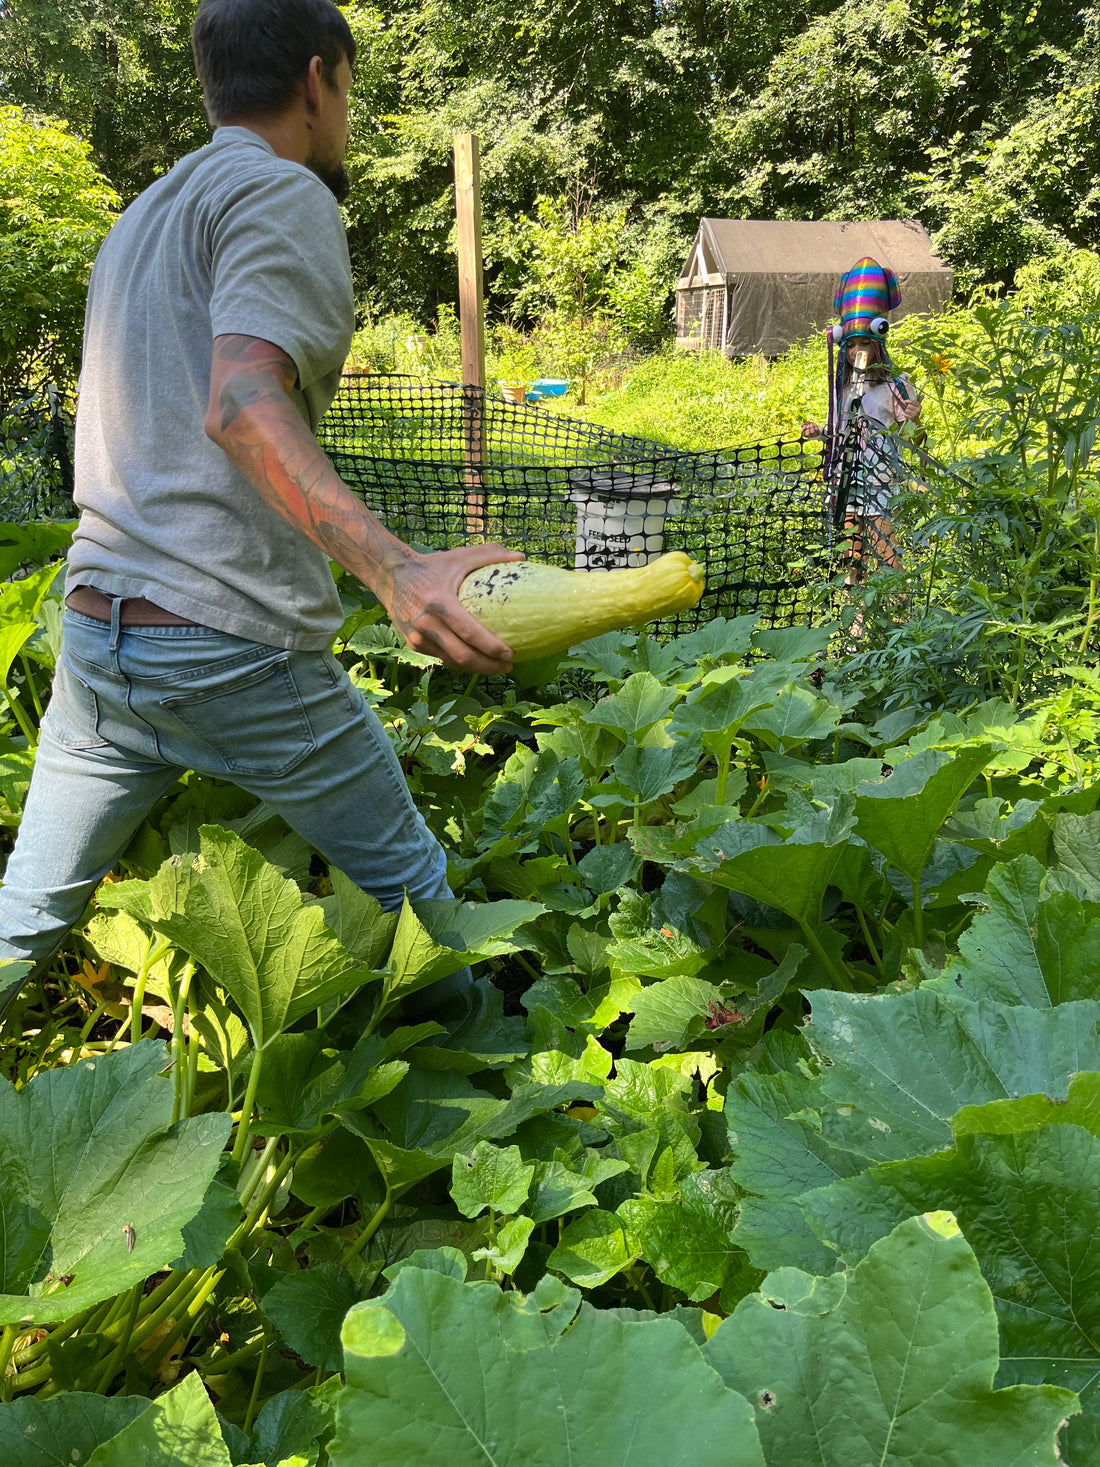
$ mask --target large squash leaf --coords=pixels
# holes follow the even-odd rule
[[[345,1320],[343,1334],[346,1386],[338,1404],[336,1436],[330,1449],[333,1467],[420,1467],[437,1462],[453,1467],[486,1467],[507,1461],[529,1467],[570,1467],[580,1463],[624,1467],[764,1467],[749,1406],[708,1367],[684,1326],[670,1318],[631,1320],[585,1307],[577,1314],[578,1293],[549,1278],[527,1300],[487,1284],[470,1285],[435,1272],[407,1266],[384,1297],[355,1306]]]
[[[174,1387],[147,1406],[146,1410],[109,1441],[99,1446],[88,1459],[87,1467],[177,1467],[231,1467],[231,1457],[224,1440],[215,1410],[198,1375],[190,1372]]]
[[[109,1398],[88,1392],[63,1392],[43,1401],[27,1396],[0,1406],[0,1459],[6,1467],[72,1467],[73,1463],[85,1463],[96,1447],[112,1438],[148,1407],[148,1400],[139,1396]]]
[[[731,821],[700,841],[689,864],[709,880],[785,912],[800,923],[815,927],[821,923],[823,897],[849,844],[853,820],[851,797],[839,796],[827,810],[817,812],[783,843],[771,830],[748,821]]]
[[[757,1266],[767,1269],[791,1263],[812,1272],[829,1272],[835,1261],[809,1227],[797,1203],[803,1193],[860,1170],[862,1161],[828,1144],[820,1135],[820,1115],[813,1107],[818,1098],[817,1078],[797,1072],[781,1071],[773,1075],[746,1073],[733,1079],[724,1104],[734,1162],[729,1169],[735,1182],[751,1194],[742,1201],[736,1240]]]
[[[342,992],[380,976],[358,966],[327,925],[321,907],[303,904],[300,890],[235,834],[214,826],[202,826],[199,855],[168,859],[149,883],[122,883],[101,893],[100,904],[121,906],[157,929],[201,963],[230,996],[246,1020],[255,1046],[262,1049],[296,1020]]]
[[[18,1093],[6,1080],[0,1086],[0,1323],[58,1321],[112,1296],[172,1263],[184,1250],[183,1228],[200,1212],[232,1124],[225,1113],[203,1115],[173,1124],[174,1084],[158,1073],[165,1064],[164,1046],[145,1041],[135,1047],[39,1074]]]
[[[928,749],[901,762],[887,779],[859,787],[855,802],[857,834],[913,882],[919,881],[941,828],[970,784],[993,755],[988,745],[966,747],[953,754]]]
[[[1043,1007],[1100,996],[1100,905],[1067,890],[1045,889],[1044,869],[1032,856],[1024,856],[994,869],[985,885],[984,899],[989,905],[960,937],[958,957],[949,960],[937,985],[953,984],[965,997],[991,997],[1003,1002]]]
[[[1059,1462],[1055,1438],[1062,1420],[1077,1409],[1075,1395],[1050,1384],[992,1389],[998,1361],[997,1330],[993,1302],[972,1252],[962,1236],[943,1237],[913,1216],[873,1248],[868,1258],[847,1274],[814,1279],[796,1269],[781,1269],[767,1278],[758,1293],[742,1301],[704,1348],[704,1354],[725,1381],[752,1403],[767,1463],[817,1467],[1045,1467]]]
[[[955,1149],[874,1169],[802,1198],[804,1210],[818,1233],[849,1257],[857,1256],[901,1218],[926,1209],[953,1210],[992,1291],[1001,1330],[1002,1380],[1058,1383],[1079,1392],[1084,1414],[1072,1422],[1067,1435],[1067,1456],[1072,1463],[1100,1460],[1100,1343],[1095,1322],[1100,1319],[1100,1257],[1095,1246],[1096,1220],[1100,1213],[1100,1138],[1078,1125],[1048,1124],[1033,1132],[1002,1135],[960,1134]],[[970,1111],[968,1125],[982,1112]]]
[[[817,1085],[824,1138],[833,1145],[875,1162],[900,1159],[951,1144],[950,1118],[963,1106],[1040,1092],[1064,1099],[1074,1072],[1100,1070],[1100,1003],[1081,1001],[1046,1009],[968,1001],[928,989],[865,998],[825,990],[814,994],[811,1042],[831,1061]]]
[[[733,1081],[725,1102],[735,1181],[752,1195],[744,1200],[736,1240],[760,1268],[791,1264],[814,1271],[827,1271],[831,1260],[798,1205],[803,1194],[864,1169],[868,1165],[935,1151],[952,1143],[951,1120],[960,1109],[1039,1093],[1064,1102],[1075,1070],[1100,1070],[1099,1003],[1077,1002],[1044,1009],[965,1000],[931,985],[913,992],[864,997],[821,990],[814,993],[813,1024],[805,1031],[826,1064],[819,1073],[744,1074]]]

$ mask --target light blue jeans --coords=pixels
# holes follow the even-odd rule
[[[17,841],[0,887],[0,957],[45,961],[80,917],[98,883],[112,869],[147,813],[188,768],[231,781],[264,801],[327,860],[391,911],[400,908],[406,889],[412,899],[449,896],[443,851],[416,809],[388,736],[337,660],[330,653],[289,651],[247,641],[200,626],[121,626],[116,601],[112,625],[66,610],[62,647]],[[424,993],[440,999],[470,983],[468,970]]]

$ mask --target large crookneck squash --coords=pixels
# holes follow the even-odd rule
[[[704,590],[703,568],[678,551],[665,554],[644,566],[603,572],[576,572],[532,561],[495,563],[471,572],[461,583],[458,594],[464,607],[512,648],[516,663],[550,655],[605,632],[636,625],[695,606]]]

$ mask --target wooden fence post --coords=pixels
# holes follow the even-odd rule
[[[485,355],[479,148],[478,136],[467,133],[454,136],[457,238],[463,386],[463,411],[466,500],[466,533],[470,536],[485,536],[487,503],[484,491]]]

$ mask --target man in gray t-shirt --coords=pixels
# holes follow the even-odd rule
[[[342,617],[328,561],[336,560],[374,592],[411,646],[473,673],[507,671],[511,650],[461,608],[456,589],[471,569],[514,556],[497,544],[420,554],[391,535],[344,485],[318,446],[313,431],[335,392],[354,325],[351,273],[338,201],[346,190],[347,100],[355,48],[345,17],[329,0],[201,0],[193,31],[196,64],[215,135],[130,205],[110,233],[94,268],[89,294],[76,441],[76,498],[81,514],[69,561],[63,645],[19,836],[0,890],[0,957],[42,962],[55,948],[154,803],[187,768],[231,779],[275,809],[327,859],[392,910],[405,898],[447,895],[444,854],[415,808],[386,735],[328,649]],[[0,978],[0,1013],[17,990]]]

